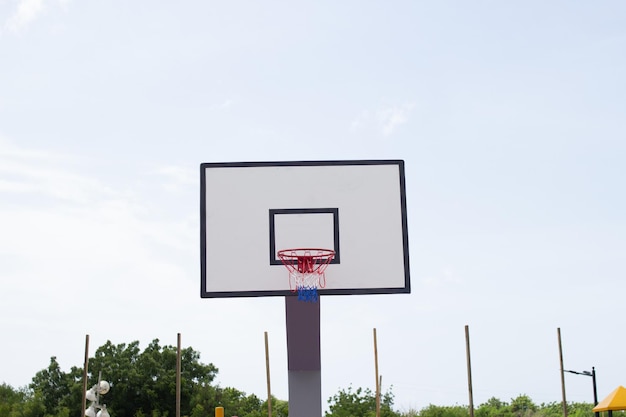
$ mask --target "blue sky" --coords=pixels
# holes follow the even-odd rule
[[[389,296],[333,296],[322,299],[322,371],[324,400],[343,387],[374,387],[372,328],[377,327],[383,388],[393,386],[398,409],[420,408],[431,404],[468,404],[464,328],[470,325],[475,404],[494,396],[506,401],[525,393],[538,403],[561,400],[556,328],[562,328],[565,368],[582,371],[596,366],[600,399],[625,382],[621,331],[626,251],[626,200],[624,189],[626,150],[626,4],[618,1],[537,1],[251,2],[90,2],[75,0],[0,0],[0,329],[10,343],[0,345],[0,380],[21,387],[55,355],[65,370],[82,363],[84,335],[91,334],[92,346],[140,340],[143,347],[154,338],[175,345],[177,335],[219,368],[219,383],[265,396],[264,331],[269,331],[274,395],[287,400],[284,304],[281,298],[205,300],[199,299],[199,164],[203,162],[364,159],[405,159],[413,294]],[[568,401],[592,401],[590,378],[566,375]]]

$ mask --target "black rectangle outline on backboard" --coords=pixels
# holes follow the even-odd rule
[[[401,206],[401,216],[403,232],[403,250],[405,283],[403,288],[365,288],[343,289],[319,289],[320,295],[356,295],[411,293],[410,278],[408,232],[405,171],[403,160],[335,160],[333,161],[286,161],[264,162],[234,162],[206,163],[199,164],[201,177],[200,184],[200,227],[201,277],[200,294],[202,298],[258,297],[265,296],[291,296],[295,295],[288,290],[278,291],[226,291],[218,292],[205,290],[207,278],[206,251],[206,238],[207,234],[206,225],[206,170],[210,168],[231,168],[264,167],[313,166],[328,166],[379,165],[398,165]]]
[[[277,251],[275,239],[275,216],[278,214],[333,214],[333,248],[327,248],[335,250],[335,255],[330,263],[333,264],[340,264],[339,215],[338,208],[298,208],[296,209],[269,209],[269,255],[270,265],[282,265],[282,262],[275,256]],[[288,248],[278,248],[281,249],[290,249]]]

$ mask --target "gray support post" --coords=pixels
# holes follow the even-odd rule
[[[289,417],[322,417],[321,380],[320,329],[320,302],[307,302],[299,301],[297,296],[286,296],[286,321],[288,365],[289,405]]]

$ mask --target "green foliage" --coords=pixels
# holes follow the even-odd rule
[[[401,417],[418,417],[419,415],[419,411],[415,409],[412,408],[407,411],[399,413]]]
[[[99,374],[112,385],[110,392],[101,397],[100,402],[106,404],[113,417],[174,417],[176,412],[176,349],[171,346],[161,346],[156,338],[142,352],[137,341],[127,344],[114,345],[109,341],[98,349],[90,360],[88,387],[96,385]],[[28,387],[15,389],[6,384],[0,385],[0,417],[80,417],[83,406],[83,370],[79,367],[72,367],[69,373],[63,373],[55,357],[51,357],[48,367],[36,373]],[[211,385],[218,371],[214,365],[201,363],[199,353],[189,347],[182,351],[181,366],[181,416],[186,417],[211,417],[218,406],[224,407],[227,416],[252,417],[268,417],[267,402],[231,387],[224,388]],[[562,417],[563,410],[560,402],[537,405],[526,395],[519,395],[508,403],[492,397],[474,410],[475,417]],[[342,389],[328,400],[329,408],[324,417],[376,417],[376,396],[370,389]],[[448,406],[430,405],[420,410],[411,410],[401,413],[393,410],[394,395],[390,390],[381,395],[380,412],[381,417],[469,417],[469,407],[460,405]],[[568,403],[568,417],[594,417],[593,405],[588,403]],[[288,402],[272,397],[272,417],[288,417]],[[624,412],[614,412],[614,417],[626,417]]]
[[[593,417],[594,415],[593,409],[593,405],[588,403],[568,403],[568,417]],[[619,417],[621,414],[623,417],[623,412],[613,412],[613,417]]]
[[[245,393],[234,388],[222,388],[218,386],[211,386],[207,385],[196,390],[191,400],[190,407],[190,417],[206,417],[213,414],[216,407],[220,406],[224,408],[227,415],[235,415],[241,417],[247,417],[253,415],[256,417],[267,416],[267,407],[265,407],[265,413],[261,414],[262,403],[260,399],[254,395],[247,396]]]
[[[327,417],[376,417],[376,396],[368,389],[357,388],[354,392],[350,386],[348,389],[342,389],[336,394],[328,400],[329,406],[329,411],[324,415]],[[399,417],[400,415],[392,409],[394,397],[391,391],[381,394],[380,405],[380,417]]]
[[[513,413],[510,407],[507,403],[500,400],[494,397],[492,397],[475,409],[475,417],[513,417]]]
[[[511,401],[510,408],[515,417],[532,417],[537,410],[537,406],[533,402],[527,395],[520,395]]]
[[[142,353],[137,342],[115,345],[109,341],[98,349],[90,360],[88,387],[96,385],[99,374],[111,384],[110,392],[102,396],[100,402],[106,405],[114,417],[175,417],[176,396],[176,349],[171,346],[161,346],[155,338]],[[6,385],[0,386],[0,417],[80,417],[82,409],[86,406],[82,403],[83,391],[83,368],[74,367],[67,373],[62,372],[56,358],[52,356],[49,366],[35,375],[27,391],[17,391]],[[217,373],[217,368],[213,364],[205,365],[200,362],[200,354],[189,347],[181,351],[181,412],[183,416],[190,416],[194,410],[190,407],[192,398],[198,390],[209,386]]]
[[[18,403],[22,401],[24,397],[24,393],[14,389],[6,383],[0,384],[0,405],[5,406],[11,404]]]
[[[42,397],[40,393],[34,393],[28,389],[15,390],[4,383],[0,388],[0,417],[43,417],[45,413]]]
[[[15,414],[17,414],[17,412],[21,407],[24,402],[25,398],[25,394],[12,388],[12,387],[8,385],[3,383],[0,387],[0,417],[10,417]]]
[[[137,417],[141,415],[152,417],[172,417],[176,415],[176,348],[169,346],[159,346],[159,340],[155,339],[141,353],[137,341],[128,344],[114,345],[109,341],[96,351],[94,359],[90,361],[90,367],[94,372],[89,379],[90,386],[97,383],[98,373],[102,372],[102,378],[110,382],[112,390],[100,401],[107,404],[107,408],[113,411],[115,417]],[[191,399],[196,390],[208,387],[217,374],[217,369],[213,364],[205,365],[199,362],[200,354],[189,347],[181,351],[181,415],[192,415]]]
[[[423,417],[468,417],[469,413],[468,408],[463,406],[442,406],[430,405],[426,408],[422,409],[418,416]]]
[[[283,400],[279,400],[272,397],[272,416],[281,417],[288,417],[288,402]],[[267,411],[267,402],[266,400],[264,410]],[[268,414],[264,413],[263,412],[262,416],[267,417]]]
[[[561,402],[550,402],[552,403],[542,404],[539,407],[543,416],[544,417],[563,417],[563,408]],[[591,409],[593,407],[590,403]]]
[[[69,413],[69,409],[71,405],[71,394],[76,391],[76,382],[71,374],[67,374],[61,371],[60,367],[54,355],[50,360],[48,368],[40,371],[34,376],[29,387],[34,393],[37,399],[40,399],[46,416],[65,417]],[[34,409],[33,412],[38,412]]]
[[[134,417],[137,411],[142,405],[140,400],[142,383],[144,372],[137,365],[140,352],[138,340],[129,344],[121,344],[115,345],[108,341],[97,349],[93,358],[89,362],[89,370],[91,374],[88,380],[88,387],[95,385],[99,375],[110,383],[111,391],[101,398],[100,402],[106,404],[112,415],[120,417]]]

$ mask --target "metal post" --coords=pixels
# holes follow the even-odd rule
[[[592,373],[591,373],[593,385],[594,401],[594,406],[596,406],[598,404],[597,393],[596,376],[595,367],[592,367]],[[600,413],[599,412],[595,412],[595,416],[598,417],[600,417]]]
[[[320,301],[313,303],[299,301],[297,296],[285,296],[286,304],[286,321],[288,366],[289,412],[289,417],[322,417],[321,369],[320,342]]]
[[[597,391],[596,380],[595,367],[592,367],[592,371],[591,372],[587,371],[577,372],[579,371],[568,370],[564,370],[562,371],[566,372],[579,375],[583,375],[592,377],[593,386],[594,402],[594,406],[598,404],[597,397]],[[599,413],[597,411],[596,413],[596,417],[599,417]]]

